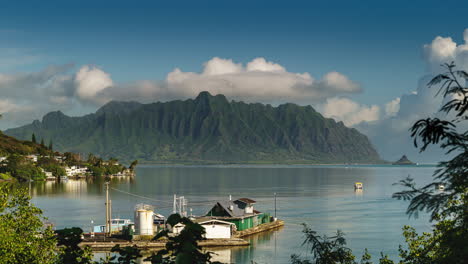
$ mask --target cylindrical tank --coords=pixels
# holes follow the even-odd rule
[[[154,234],[153,227],[153,222],[154,214],[153,210],[150,206],[146,206],[142,205],[144,206],[137,206],[135,209],[135,217],[134,221],[135,225],[135,234],[138,235],[152,235]]]

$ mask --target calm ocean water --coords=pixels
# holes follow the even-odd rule
[[[409,219],[405,213],[407,202],[392,199],[391,195],[402,187],[391,185],[410,174],[420,185],[429,182],[435,168],[430,166],[220,166],[148,166],[138,166],[136,178],[115,180],[111,181],[111,196],[113,208],[113,217],[133,218],[133,207],[139,203],[152,204],[158,213],[168,216],[172,210],[172,200],[174,194],[185,196],[194,215],[205,214],[217,200],[222,199],[246,197],[257,200],[256,209],[274,214],[274,193],[277,192],[277,217],[286,221],[285,227],[275,231],[253,236],[250,247],[216,250],[220,261],[232,263],[288,263],[291,254],[307,255],[307,249],[301,246],[303,239],[301,223],[306,223],[313,229],[321,233],[330,235],[338,229],[344,231],[349,246],[359,258],[366,247],[376,258],[382,251],[395,259],[398,255],[398,245],[404,242],[401,233],[402,226],[410,224],[420,232],[430,229],[427,215],[421,213],[418,219]],[[91,225],[104,224],[104,189],[102,181],[87,182],[71,180],[60,184],[55,182],[35,183],[30,187],[33,201],[58,228],[77,226],[90,231]],[[356,193],[352,185],[356,180],[364,183],[364,191]]]

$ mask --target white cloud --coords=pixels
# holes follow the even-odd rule
[[[398,112],[400,108],[400,98],[395,98],[395,99],[385,104],[385,115],[386,117],[390,117],[395,116]]]
[[[256,58],[247,64],[246,69],[248,71],[253,71],[272,72],[284,72],[286,71],[284,67],[278,64],[271,62],[266,61],[265,59],[260,57],[261,58]]]
[[[434,73],[438,73],[441,69],[440,65],[444,63],[449,63],[453,61],[461,68],[468,68],[468,29],[465,29],[463,34],[464,42],[466,42],[462,44],[458,44],[450,37],[446,37],[438,36],[429,44],[424,45],[425,56],[429,69]]]
[[[335,97],[326,100],[325,104],[317,106],[318,108],[326,118],[327,117],[332,118],[341,121],[343,121],[345,125],[350,126],[354,126],[363,122],[370,122],[379,120],[380,116],[380,108],[376,105],[369,106],[361,105],[347,98],[339,98]]]
[[[240,99],[250,101],[255,101],[268,102],[280,100],[298,101],[307,102],[316,102],[322,99],[338,95],[356,93],[361,91],[360,86],[341,73],[335,72],[331,72],[325,75],[322,80],[317,81],[308,73],[298,73],[288,72],[282,65],[267,61],[263,58],[256,58],[247,63],[245,67],[239,63],[235,63],[231,60],[215,57],[204,64],[204,68],[201,74],[192,72],[184,72],[178,68],[169,73],[165,81],[165,87],[157,86],[157,88],[162,90],[166,93],[185,97],[190,96],[192,97],[202,91],[208,91],[214,94],[223,94],[233,99]]]
[[[69,73],[73,65],[50,66],[39,72],[23,73],[0,73],[0,91],[4,99],[21,108],[36,109],[21,117],[17,113],[14,118],[21,121],[34,119],[38,119],[47,112],[53,110],[69,110],[76,113],[76,109],[93,107],[97,107],[111,100],[133,100],[145,102],[192,98],[202,91],[208,91],[213,94],[225,94],[229,99],[269,103],[292,102],[307,104],[314,104],[335,96],[348,95],[362,91],[360,86],[342,73],[330,72],[324,75],[322,79],[315,79],[308,73],[301,73],[289,72],[283,66],[260,57],[256,58],[245,64],[237,63],[230,59],[215,57],[203,64],[201,72],[185,72],[178,68],[167,74],[166,79],[158,81],[143,80],[125,84],[114,83],[110,74],[95,66],[83,65],[74,73]],[[3,107],[2,111],[11,112],[10,108]],[[6,115],[13,120],[13,114]]]
[[[99,93],[105,89],[113,86],[113,82],[109,74],[105,72],[98,68],[89,66],[86,65],[80,68],[75,77],[76,93],[81,99],[95,103],[105,103],[110,99],[103,98],[98,96]]]
[[[0,113],[11,112],[16,111],[19,107],[18,105],[14,104],[11,100],[5,99],[0,99]]]
[[[468,70],[468,28],[464,32],[464,44],[457,44],[452,38],[439,36],[435,37],[432,42],[423,46],[428,72],[420,78],[417,86],[417,90],[411,92],[391,101],[385,105],[385,114],[381,120],[367,124],[363,123],[358,124],[357,128],[362,132],[369,136],[371,140],[377,147],[383,157],[389,160],[396,160],[403,154],[408,154],[416,160],[428,160],[433,161],[440,160],[443,154],[441,150],[437,148],[431,148],[427,151],[421,154],[413,145],[409,130],[416,121],[423,118],[434,117],[446,118],[445,114],[438,112],[444,101],[440,94],[436,95],[438,87],[427,88],[427,85],[434,75],[446,70],[439,65],[446,63],[455,62],[458,69]]]

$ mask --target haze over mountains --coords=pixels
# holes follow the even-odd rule
[[[355,129],[346,127],[343,123],[324,117],[310,106],[300,106],[293,104],[283,104],[275,107],[258,103],[248,104],[242,102],[228,101],[224,95],[213,96],[206,92],[202,92],[194,99],[169,101],[164,103],[159,102],[148,104],[112,101],[103,106],[95,113],[79,117],[70,117],[59,111],[51,112],[44,116],[42,122],[36,120],[31,124],[5,131],[6,134],[23,139],[30,139],[33,132],[38,139],[43,139],[47,142],[52,139],[55,147],[60,151],[70,151],[84,153],[92,152],[105,158],[114,157],[123,160],[137,159],[141,161],[161,163],[221,163],[230,162],[241,163],[245,162],[264,163],[270,162],[279,163],[379,163],[381,159],[367,137]]]

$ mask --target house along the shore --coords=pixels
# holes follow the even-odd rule
[[[271,216],[267,213],[263,213],[258,211],[254,209],[254,204],[257,202],[248,198],[241,198],[234,201],[230,200],[226,201],[218,201],[206,215],[206,217],[210,217],[211,219],[215,219],[228,222],[235,224],[236,231],[241,231],[258,226],[258,225],[271,222]]]

